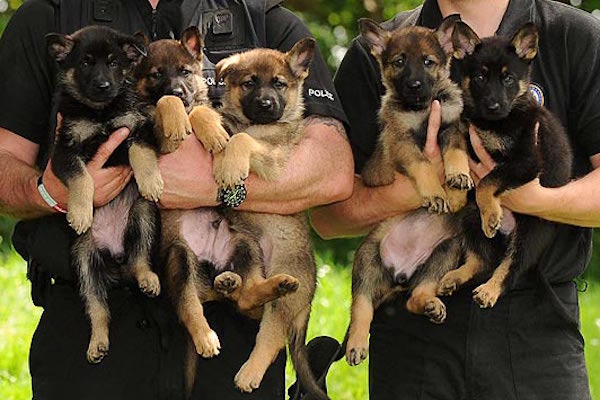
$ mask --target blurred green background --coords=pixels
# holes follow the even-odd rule
[[[10,247],[10,233],[15,221],[0,216],[0,292],[2,296],[0,303],[0,400],[22,400],[32,398],[27,363],[29,343],[42,310],[32,306],[29,293],[29,284],[25,277],[25,264]],[[357,34],[357,18],[368,17],[381,21],[392,17],[398,12],[418,6],[422,1],[415,0],[286,0],[284,4],[299,14],[317,38],[327,61],[333,73],[341,60],[351,39]],[[342,340],[348,323],[350,302],[350,277],[352,256],[358,239],[323,241],[314,235],[317,257],[319,285],[313,307],[309,336],[327,334]],[[589,283],[588,290],[580,295],[582,328],[586,343],[586,353],[593,396],[600,399],[600,251],[594,251],[594,257],[584,277]],[[344,362],[339,362],[333,367],[328,379],[331,398],[336,400],[367,399],[367,363],[352,369]],[[23,0],[0,0],[0,34],[17,8],[22,4]],[[600,0],[571,0],[571,4],[591,12],[600,19]],[[600,249],[600,232],[594,238],[596,249]],[[288,367],[288,380],[292,379],[292,372]]]

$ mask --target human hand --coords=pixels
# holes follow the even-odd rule
[[[164,181],[164,189],[159,204],[162,208],[173,209],[188,209],[206,206],[217,206],[216,200],[218,188],[213,177],[212,160],[211,154],[205,150],[195,136],[191,135],[184,140],[175,152],[163,155],[159,159],[159,168]]]
[[[114,151],[128,136],[130,132],[127,128],[121,128],[111,134],[108,140],[98,148],[97,153],[87,165],[87,169],[94,181],[94,206],[97,207],[105,205],[117,196],[127,184],[133,175],[130,166],[119,166],[103,168],[103,166]],[[52,161],[50,160],[43,174],[43,182],[48,192],[59,204],[68,206],[68,189],[59,179],[54,173],[52,169]],[[59,114],[58,125],[60,128],[61,119]]]
[[[434,166],[438,174],[441,184],[445,183],[445,176],[442,156],[440,148],[437,140],[440,127],[442,123],[442,115],[441,104],[437,99],[432,102],[430,115],[428,120],[427,137],[423,153]]]
[[[503,206],[515,212],[526,214],[535,214],[542,203],[546,193],[546,188],[542,187],[538,177],[530,182],[517,188],[505,192],[500,197]],[[469,164],[471,171],[471,175],[476,185],[495,168],[496,163],[485,149],[481,140],[474,126],[470,124],[469,131],[470,140],[474,151],[480,161],[477,162],[469,157]],[[540,125],[538,123],[535,128],[536,135]]]

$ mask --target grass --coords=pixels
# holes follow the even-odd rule
[[[20,400],[31,399],[31,393],[27,359],[29,344],[41,310],[32,305],[29,290],[29,285],[25,277],[25,263],[12,252],[0,259],[0,291],[2,298],[0,305],[0,400]],[[345,332],[349,317],[350,295],[350,269],[344,267],[347,262],[341,261],[325,249],[320,249],[317,259],[318,267],[319,285],[313,307],[312,317],[309,329],[309,336],[328,335],[341,339]],[[580,295],[583,334],[586,339],[586,354],[593,397],[600,398],[600,282],[594,281],[590,283],[588,291]],[[344,361],[334,364],[328,376],[328,387],[331,398],[337,400],[362,400],[368,398],[367,379],[367,363],[351,368]],[[288,383],[292,383],[293,377],[292,369],[288,366]]]

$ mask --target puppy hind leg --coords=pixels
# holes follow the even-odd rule
[[[155,297],[159,295],[161,290],[161,286],[157,274],[152,271],[151,262],[152,254],[156,241],[159,215],[155,205],[139,197],[134,203],[129,213],[128,223],[124,237],[125,243],[125,248],[129,249],[128,260],[128,268],[138,284],[138,286],[143,293],[150,297]]]
[[[107,291],[104,280],[100,275],[102,269],[100,256],[97,251],[92,242],[90,233],[88,233],[77,239],[72,252],[75,263],[77,267],[80,285],[80,294],[84,300],[86,313],[90,321],[91,327],[91,335],[86,355],[88,362],[95,364],[101,362],[104,357],[108,354],[109,346],[109,332],[110,314],[106,300],[107,296]]]
[[[483,263],[480,257],[475,253],[471,251],[467,251],[465,258],[465,263],[458,268],[458,269],[447,272],[439,282],[437,290],[437,294],[441,296],[450,296],[463,285],[472,279],[483,270]]]
[[[266,307],[260,325],[259,331],[256,338],[256,343],[251,353],[249,358],[242,366],[234,378],[235,385],[243,392],[249,393],[258,388],[267,369],[285,345],[286,335],[285,331],[288,325],[282,317],[283,312],[280,308],[276,306]]]

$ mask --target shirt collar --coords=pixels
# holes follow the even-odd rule
[[[516,30],[527,22],[532,20],[534,5],[534,0],[510,0],[507,10],[504,15],[498,30],[496,34],[503,35],[513,35]],[[437,0],[426,0],[423,5],[421,13],[418,21],[418,25],[433,29],[437,27],[442,22],[442,17]]]

